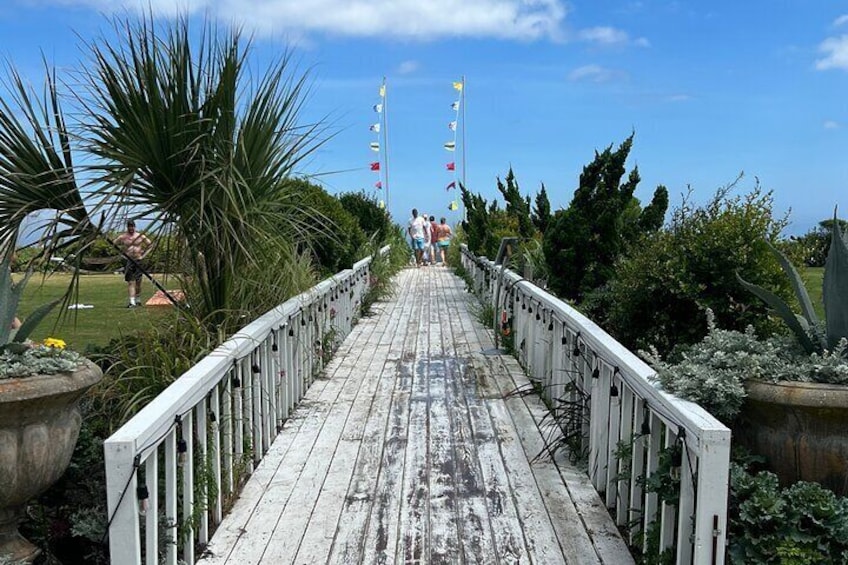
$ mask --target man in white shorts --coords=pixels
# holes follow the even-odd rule
[[[423,262],[423,254],[425,247],[425,237],[429,227],[428,223],[423,217],[418,215],[417,209],[412,209],[412,217],[409,222],[408,227],[408,232],[411,238],[413,250],[415,254],[417,266],[421,266]]]

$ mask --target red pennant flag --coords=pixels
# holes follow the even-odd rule
[[[446,190],[454,189],[456,185],[455,181],[453,181],[446,186]]]
[[[451,162],[446,164],[446,167],[448,171],[455,171],[455,162]]]
[[[377,181],[374,185],[377,189],[381,189],[382,188],[382,184],[381,181]]]
[[[370,165],[370,170],[375,171],[379,171],[380,169],[380,163],[378,162],[372,162]]]

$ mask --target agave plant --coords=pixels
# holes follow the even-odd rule
[[[15,284],[12,279],[10,265],[12,256],[11,249],[9,245],[0,262],[0,353],[6,352],[19,353],[26,349],[25,341],[35,328],[62,299],[57,299],[39,307],[26,318],[19,328],[12,330],[12,324],[15,319],[18,306],[23,289],[32,273],[29,269],[22,279]]]
[[[773,246],[769,245],[790,280],[801,308],[801,315],[796,314],[788,304],[775,294],[757,285],[752,284],[737,276],[741,284],[771,307],[783,320],[796,336],[799,343],[808,354],[834,348],[840,339],[848,338],[848,244],[841,232],[835,213],[830,246],[825,266],[823,282],[823,300],[826,320],[824,326],[819,321],[805,286],[798,272],[786,256]]]

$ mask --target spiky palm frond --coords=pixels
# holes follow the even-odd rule
[[[39,97],[14,68],[8,65],[5,86],[9,96],[0,98],[0,247],[4,248],[13,244],[24,221],[38,214],[43,230],[42,241],[48,245],[45,253],[49,253],[59,246],[64,246],[81,237],[94,235],[97,231],[91,221],[76,179],[71,147],[71,139],[65,122],[54,72],[48,68],[44,92]]]
[[[237,30],[221,34],[209,27],[194,41],[186,18],[158,29],[153,23],[115,22],[122,40],[118,44],[104,41],[90,45],[94,58],[88,74],[88,100],[83,103],[91,120],[86,126],[92,152],[103,162],[98,166],[101,198],[120,197],[128,207],[162,225],[174,225],[185,243],[199,293],[193,303],[202,303],[202,315],[231,310],[233,282],[246,266],[257,261],[252,245],[289,227],[293,239],[304,226],[293,213],[298,203],[287,190],[285,180],[302,160],[321,144],[322,125],[300,126],[298,122],[307,88],[306,77],[292,74],[290,57],[284,56],[254,84],[245,65],[250,46]]]

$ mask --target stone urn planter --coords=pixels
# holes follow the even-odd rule
[[[51,375],[39,375],[23,378],[0,379],[0,564],[30,564],[41,551],[17,532],[17,524],[29,500],[43,492],[61,477],[69,463],[77,440],[82,420],[78,404],[84,392],[102,378],[101,369],[87,360],[76,372]]]
[[[739,426],[734,432],[734,439],[758,455],[765,457],[784,485],[801,480],[816,482],[842,496],[848,495],[848,386],[784,381],[773,383],[750,380],[746,385],[748,395],[741,413]]]

